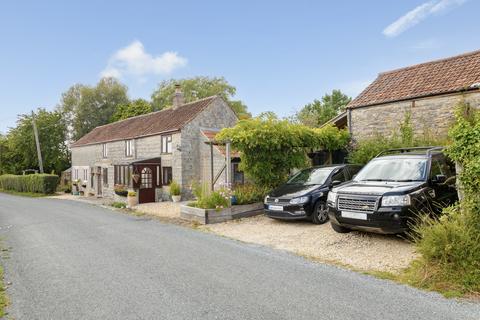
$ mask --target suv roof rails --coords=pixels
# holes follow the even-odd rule
[[[426,151],[426,156],[430,156],[433,151],[440,151],[444,149],[444,147],[432,146],[428,146],[426,147],[412,147],[400,148],[385,150],[379,153],[376,157],[377,157],[388,154],[388,153],[397,152],[403,153],[411,151],[424,150]]]

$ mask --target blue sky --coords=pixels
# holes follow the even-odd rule
[[[237,88],[237,97],[245,102],[253,114],[270,110],[284,117],[292,114],[305,104],[333,89],[339,89],[355,97],[379,72],[408,65],[480,49],[479,18],[480,0],[412,0],[390,1],[381,0],[289,1],[83,1],[2,1],[0,8],[0,133],[15,124],[16,116],[41,106],[51,110],[58,104],[61,94],[75,83],[95,84],[102,74],[115,75],[128,85],[130,98],[149,97],[159,81],[164,79],[189,77],[198,75],[223,76]]]

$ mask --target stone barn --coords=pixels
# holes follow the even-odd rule
[[[454,119],[455,106],[463,99],[475,107],[480,107],[480,50],[469,53],[424,63],[386,72],[380,73],[374,81],[348,105],[346,115],[348,122],[348,127],[353,139],[358,140],[379,135],[389,135],[398,130],[399,124],[403,122],[406,112],[410,112],[412,126],[416,135],[426,135],[439,138],[445,137]]]

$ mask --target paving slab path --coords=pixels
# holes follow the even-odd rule
[[[8,309],[9,316],[17,320],[26,319],[386,319],[480,319],[480,304],[446,299],[435,293],[429,293],[328,265],[310,262],[302,258],[282,251],[236,241],[183,227],[165,224],[143,217],[135,217],[85,203],[45,198],[35,199],[0,194],[0,235],[3,247],[8,249],[0,260],[5,269],[5,282],[9,284],[7,292],[12,302]]]

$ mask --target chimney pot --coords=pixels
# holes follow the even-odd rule
[[[181,89],[181,85],[180,84],[176,84],[175,87],[175,93],[173,99],[173,107],[174,109],[181,105],[185,104],[184,95]]]

